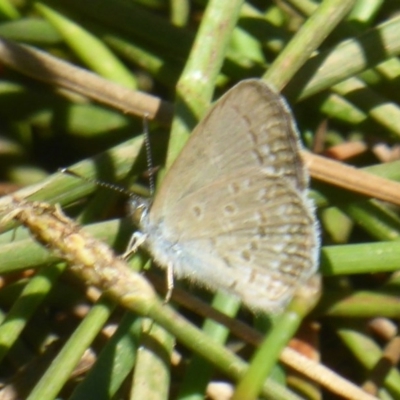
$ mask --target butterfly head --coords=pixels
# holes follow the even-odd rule
[[[136,195],[135,196],[131,196],[128,202],[128,212],[132,219],[135,225],[139,227],[141,226],[143,221],[147,218],[151,205],[151,199],[147,199]]]

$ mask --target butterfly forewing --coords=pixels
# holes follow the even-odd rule
[[[163,214],[164,207],[169,209],[170,204],[215,180],[234,171],[253,166],[277,173],[290,180],[302,191],[307,187],[308,180],[300,159],[298,137],[289,110],[280,96],[259,80],[247,80],[238,84],[224,95],[207,114],[195,129],[181,153],[171,168],[164,180],[154,202],[153,215]]]

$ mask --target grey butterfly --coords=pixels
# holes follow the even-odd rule
[[[240,298],[250,309],[278,313],[291,299],[296,289],[316,273],[319,242],[313,205],[307,197],[308,177],[300,156],[300,144],[292,115],[283,98],[261,80],[244,80],[232,88],[214,105],[195,129],[187,143],[167,174],[152,203],[131,199],[130,207],[140,229],[143,243],[158,265],[173,271],[175,276],[186,278],[212,290],[222,289]]]

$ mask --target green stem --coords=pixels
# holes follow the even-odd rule
[[[302,27],[275,60],[262,78],[272,84],[277,90],[281,91],[299,69],[310,57],[328,35],[344,17],[355,3],[355,0],[351,0],[344,2],[341,0],[325,0],[310,18],[306,21]]]
[[[185,67],[177,86],[175,109],[175,116],[173,120],[166,164],[168,169],[183,147],[192,128],[208,107],[214,90],[216,78],[220,72],[230,38],[237,21],[242,4],[242,0],[211,0],[208,4]]]

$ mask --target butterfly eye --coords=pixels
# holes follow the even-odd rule
[[[143,220],[148,214],[151,205],[150,200],[137,196],[135,196],[130,198],[128,202],[128,212],[131,217],[133,221],[136,225],[140,225]]]

